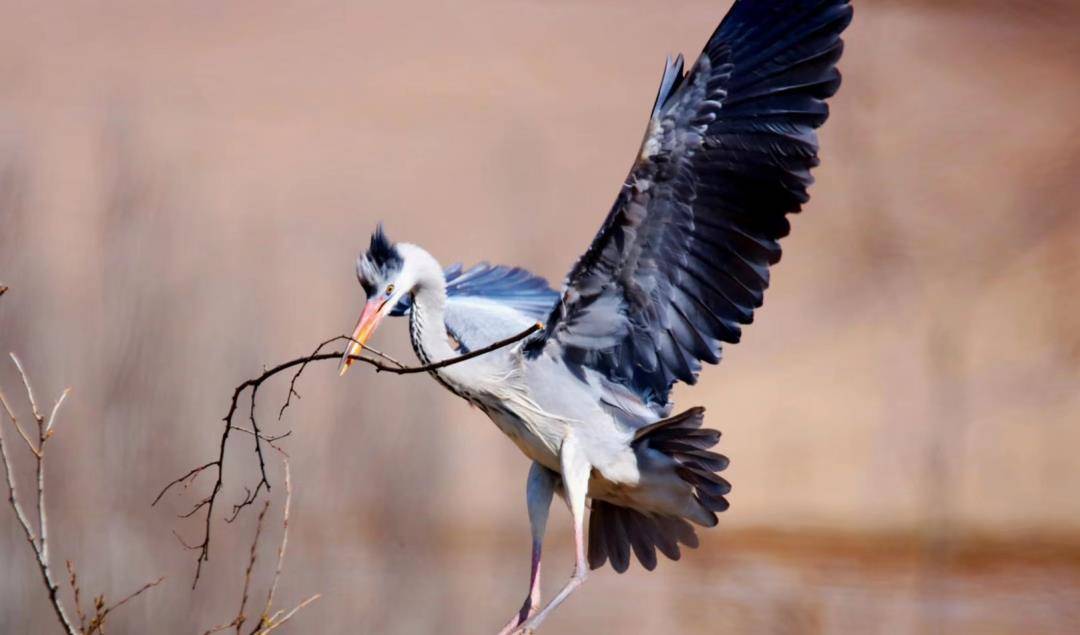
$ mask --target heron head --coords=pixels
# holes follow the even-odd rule
[[[391,312],[401,299],[411,291],[412,283],[407,280],[408,274],[405,259],[397,245],[389,240],[380,224],[372,235],[368,250],[359,256],[356,263],[357,277],[367,296],[367,300],[352,336],[352,341],[343,356],[340,374],[344,374],[353,361],[349,357],[361,353],[364,344],[375,330],[380,321]]]

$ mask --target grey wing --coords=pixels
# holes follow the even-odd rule
[[[693,68],[684,76],[682,58],[668,62],[646,136],[637,159],[597,237],[567,276],[563,296],[547,320],[547,329],[526,344],[527,354],[560,357],[579,377],[595,371],[635,393],[659,412],[665,410],[674,381],[695,382],[703,362],[718,363],[721,342],[738,342],[742,324],[749,324],[769,282],[769,266],[780,259],[779,239],[790,231],[786,214],[799,211],[807,196],[811,168],[818,164],[816,130],[828,116],[825,100],[837,91],[841,78],[835,67],[843,49],[840,35],[852,17],[847,0],[738,0],[718,28]]]
[[[447,300],[444,318],[447,330],[459,343],[463,352],[478,349],[521,332],[549,315],[559,296],[544,279],[521,268],[481,263],[465,271],[459,263],[445,269]],[[408,312],[412,301],[406,297],[393,311],[392,315],[402,315]]]
[[[515,336],[539,321],[507,305],[487,298],[460,296],[452,301],[448,301],[444,318],[448,333],[458,342],[462,353],[481,348],[499,340]]]

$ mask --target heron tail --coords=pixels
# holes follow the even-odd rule
[[[718,474],[728,467],[729,459],[725,456],[710,450],[719,440],[721,435],[719,431],[702,427],[704,412],[703,407],[693,407],[688,410],[639,429],[635,434],[633,445],[647,444],[651,448],[671,457],[676,463],[675,473],[694,488],[695,499],[709,512],[724,512],[730,505],[725,497],[731,490],[731,484]],[[706,524],[710,526],[717,524],[713,513],[711,522]]]
[[[656,550],[674,561],[681,557],[679,544],[692,548],[698,547],[697,537],[689,522],[682,517],[643,512],[601,500],[593,499],[590,513],[588,558],[591,569],[597,569],[609,560],[616,571],[622,573],[628,568],[631,551],[646,569],[652,570],[657,564]],[[727,510],[728,503],[724,496],[730,492],[731,485],[716,473],[724,470],[729,462],[726,457],[710,450],[719,441],[720,432],[702,427],[704,408],[696,407],[639,429],[632,443],[636,447],[645,445],[670,457],[676,464],[675,473],[693,488],[693,496],[709,526],[716,525],[715,513]]]

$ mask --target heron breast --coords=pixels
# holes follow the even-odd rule
[[[559,467],[557,434],[544,434],[543,430],[546,426],[525,419],[501,405],[495,405],[487,403],[478,404],[501,431],[528,457],[544,466],[557,471]]]

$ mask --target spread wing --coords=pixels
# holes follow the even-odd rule
[[[839,89],[840,75],[835,67],[843,47],[840,36],[853,14],[847,0],[737,0],[690,71],[684,75],[682,58],[668,62],[641,151],[598,235],[568,275],[562,297],[548,318],[546,330],[527,343],[527,354],[557,356],[581,376],[587,367],[636,392],[647,402],[664,407],[675,380],[694,384],[702,362],[718,363],[721,342],[738,342],[742,324],[750,323],[769,281],[769,267],[781,258],[778,240],[790,231],[786,214],[797,212],[808,199],[810,169],[818,163],[816,130],[828,117],[827,99]]]
[[[559,298],[559,294],[550,288],[546,280],[521,268],[490,265],[483,262],[465,271],[459,263],[445,269],[447,300],[444,318],[447,330],[460,344],[463,352],[477,349],[521,332],[533,324],[546,318]],[[392,310],[391,315],[405,315],[411,308],[411,298],[406,297]]]

